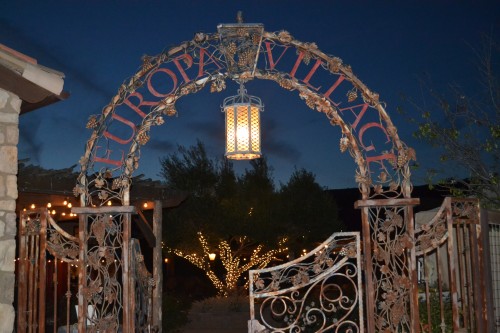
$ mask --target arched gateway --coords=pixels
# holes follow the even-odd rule
[[[141,68],[120,86],[118,92],[102,110],[102,114],[91,116],[87,125],[93,132],[86,146],[85,155],[80,159],[81,171],[74,193],[81,197],[81,207],[104,206],[110,200],[119,201],[125,206],[129,205],[129,195],[132,174],[140,165],[140,149],[149,142],[151,126],[161,126],[168,118],[177,114],[176,102],[203,89],[216,93],[225,90],[227,79],[242,82],[258,79],[275,81],[283,89],[295,91],[312,110],[323,113],[331,124],[341,128],[340,151],[350,153],[358,168],[353,171],[363,199],[358,204],[362,211],[366,235],[377,235],[381,219],[392,222],[391,240],[382,241],[376,237],[365,237],[364,249],[376,248],[388,255],[384,262],[371,258],[371,252],[366,250],[366,282],[369,287],[366,301],[368,330],[413,331],[410,313],[414,311],[411,299],[411,276],[414,254],[411,244],[411,210],[416,201],[412,200],[409,163],[416,154],[400,140],[396,129],[377,94],[369,89],[340,58],[322,52],[315,43],[297,41],[288,31],[266,32],[262,24],[219,24],[217,33],[197,33],[191,41],[185,42],[156,56],[144,56]],[[394,286],[394,298],[382,309],[376,303],[382,299],[388,286]],[[363,329],[363,320],[351,325],[358,330]],[[408,288],[395,288],[402,281],[407,281]],[[401,246],[401,251],[394,251],[395,246]],[[95,283],[91,278],[87,284]]]
[[[81,206],[72,210],[79,214],[79,239],[57,231],[57,225],[53,223],[44,249],[79,267],[78,282],[79,331],[149,331],[152,327],[151,309],[155,307],[150,298],[154,282],[143,267],[138,245],[131,238],[131,215],[136,208],[129,206],[133,172],[140,166],[140,148],[148,143],[152,126],[160,126],[177,113],[176,102],[203,89],[216,93],[223,91],[228,80],[244,83],[254,79],[272,80],[284,89],[296,92],[309,108],[324,114],[331,125],[340,127],[340,151],[350,153],[357,166],[353,173],[360,189],[361,199],[354,204],[361,211],[363,237],[361,246],[359,233],[336,233],[307,256],[284,265],[267,269],[250,271],[250,312],[249,332],[364,332],[413,332],[426,328],[420,325],[416,254],[425,259],[440,247],[448,246],[449,292],[453,306],[453,323],[447,323],[441,314],[441,327],[475,327],[481,332],[482,311],[479,292],[473,294],[458,290],[452,252],[454,220],[468,221],[460,235],[470,240],[475,240],[477,203],[449,201],[430,225],[414,230],[413,207],[419,200],[411,198],[410,161],[415,159],[415,152],[400,140],[396,129],[377,94],[366,87],[340,58],[322,52],[315,43],[301,42],[285,31],[266,32],[261,24],[220,24],[216,33],[196,33],[194,39],[154,56],[144,56],[141,68],[122,85],[101,114],[91,116],[87,125],[92,133],[80,162],[81,170],[73,193],[80,198]],[[28,241],[41,230],[28,215],[21,218],[23,228],[20,232]],[[425,304],[428,327],[431,323],[429,277],[426,276]],[[20,299],[28,299],[19,311],[28,313],[29,295],[20,293]],[[31,316],[19,319],[20,327],[38,319]],[[29,265],[21,265],[21,272],[26,276]],[[477,311],[467,316],[473,303]],[[108,207],[111,200],[122,205]],[[445,307],[440,295],[441,313]],[[468,271],[471,278],[479,272]]]

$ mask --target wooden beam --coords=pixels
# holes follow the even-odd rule
[[[150,247],[153,248],[156,246],[156,237],[149,223],[148,223],[146,218],[138,207],[136,207],[136,211],[138,216],[133,219],[137,222],[137,225],[143,234]]]

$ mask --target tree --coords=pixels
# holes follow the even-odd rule
[[[490,207],[500,207],[500,88],[498,80],[498,64],[499,44],[492,39],[486,37],[483,43],[483,49],[476,54],[479,61],[478,66],[479,82],[468,95],[458,85],[450,85],[449,91],[442,93],[435,90],[427,80],[422,80],[422,85],[431,97],[432,103],[410,101],[420,115],[420,119],[410,119],[419,126],[413,136],[441,150],[440,160],[444,169],[429,169],[428,173],[430,185],[436,177],[440,176],[439,184],[450,190],[452,194],[459,196],[471,196],[479,198],[483,206]],[[450,179],[450,173],[453,169],[456,173]]]
[[[300,238],[300,246],[310,248],[316,242],[325,240],[338,227],[336,206],[316,182],[314,175],[303,170],[297,171],[280,191],[276,191],[272,175],[272,169],[265,158],[251,160],[250,167],[240,177],[236,176],[231,162],[225,159],[220,160],[208,157],[202,143],[198,141],[196,145],[188,148],[179,145],[177,151],[160,160],[162,164],[162,175],[168,185],[174,189],[191,192],[189,198],[180,206],[169,210],[165,216],[165,225],[163,239],[172,252],[188,260],[196,266],[202,269],[222,295],[228,295],[236,286],[239,278],[250,268],[263,267],[287,249],[284,240],[292,240],[295,245]],[[211,251],[219,253],[216,263],[209,261],[208,256]],[[222,271],[213,265],[222,264]]]
[[[279,193],[280,211],[280,219],[284,222],[280,225],[289,237],[289,247],[297,253],[301,248],[322,242],[326,239],[335,231],[341,231],[344,227],[338,218],[338,210],[335,202],[321,187],[316,181],[314,174],[302,168],[294,171],[287,184],[283,185]]]
[[[218,276],[210,262],[214,260],[209,257],[215,254],[214,248],[210,248],[206,239],[201,232],[198,232],[198,240],[201,246],[202,254],[196,252],[190,253],[185,253],[178,249],[172,249],[173,253],[187,260],[197,267],[203,270],[212,283],[216,287],[219,296],[227,296],[236,291],[238,286],[238,282],[242,275],[252,268],[264,268],[279,254],[285,251],[287,247],[280,247],[277,249],[273,249],[266,251],[263,250],[264,246],[260,244],[256,246],[245,236],[236,237],[228,241],[224,240],[220,241],[218,245],[218,250],[219,256],[225,271],[224,278]]]

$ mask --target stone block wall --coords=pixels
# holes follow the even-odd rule
[[[17,227],[16,222],[16,200],[18,196],[17,183],[18,161],[18,152],[17,147],[19,139],[19,116],[21,104],[21,100],[15,95],[0,88],[0,287],[0,332],[13,332],[15,313],[13,306],[15,282],[15,259],[16,241],[15,239]]]

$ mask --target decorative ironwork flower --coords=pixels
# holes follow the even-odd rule
[[[328,61],[328,68],[332,73],[336,73],[339,71],[341,64],[342,66],[342,61],[340,58],[336,57],[332,58]]]
[[[388,275],[391,271],[389,267],[387,266],[389,265],[382,265],[381,269],[380,270],[381,273],[385,275]]]
[[[255,285],[256,289],[258,289],[259,290],[264,288],[265,286],[264,280],[263,279],[259,279],[255,281]]]
[[[278,78],[278,84],[283,88],[288,90],[292,90],[294,85],[294,82],[292,80],[284,78],[280,78],[279,80]]]
[[[108,194],[105,190],[101,190],[103,191],[99,191],[98,196],[98,198],[102,200],[106,200],[107,199],[109,195]]]
[[[154,118],[154,125],[158,125],[157,126],[164,124],[165,122],[162,116],[158,116]]]
[[[197,33],[196,33],[194,37],[194,41],[197,43],[201,43],[205,41],[207,37],[206,34],[202,33],[203,32],[199,32]]]
[[[137,141],[140,145],[144,145],[151,139],[146,131],[142,131],[138,133],[137,137]]]
[[[87,130],[88,129],[92,129],[96,128],[99,124],[98,117],[97,115],[94,115],[90,116],[86,125]]]
[[[355,88],[351,89],[347,94],[348,102],[352,102],[355,101],[358,96],[357,91],[357,89]]]
[[[218,76],[211,84],[210,91],[211,93],[224,91],[223,90],[227,87],[226,86],[225,80],[219,77]]]
[[[283,30],[278,33],[278,40],[283,43],[290,43],[293,39],[293,38],[290,33],[284,30]]]
[[[105,184],[105,180],[100,177],[98,177],[97,179],[96,177],[95,184],[96,188],[102,188]]]
[[[85,187],[83,185],[80,184],[76,185],[73,189],[73,195],[76,197],[84,193],[85,193]]]

